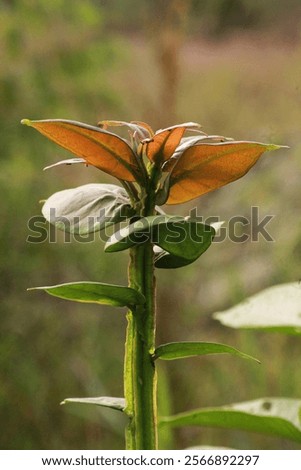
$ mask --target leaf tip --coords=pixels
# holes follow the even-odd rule
[[[241,356],[246,359],[251,360],[255,362],[260,365],[261,365],[261,361],[256,358],[253,356],[246,354],[243,353]]]
[[[31,287],[26,289],[28,290],[27,291],[41,290],[45,289],[42,287],[43,288],[39,287]]]
[[[267,151],[271,151],[281,149],[288,149],[291,147],[284,145],[268,144],[267,147]]]
[[[262,363],[260,360],[252,356],[249,357],[254,360],[258,365],[261,365]]]
[[[31,126],[31,124],[33,122],[28,119],[22,119],[21,122],[22,126],[23,125]]]
[[[112,243],[112,238],[111,240],[112,236],[110,239],[109,238],[105,244],[104,249],[105,254],[106,253],[110,253],[114,252],[114,245]]]

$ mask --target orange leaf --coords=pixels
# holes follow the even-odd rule
[[[94,166],[107,173],[120,179],[127,181],[134,181],[139,178],[139,168],[134,155],[133,151],[126,141],[116,135],[99,128],[78,122],[58,119],[48,120],[32,121],[25,119],[22,123],[33,127],[50,139],[62,147],[70,151],[77,156],[84,158],[87,164]]]
[[[147,146],[146,150],[146,154],[149,159],[153,162],[160,164],[167,160],[171,157],[178,146],[186,130],[191,129],[199,128],[201,125],[194,123],[184,123],[168,128],[158,131],[154,135],[151,140],[145,142]]]
[[[214,144],[199,144],[190,147],[180,155],[171,172],[170,181],[170,192],[167,204],[174,204],[183,203],[216,189],[238,179],[246,174],[264,152],[280,148],[281,146],[242,141],[238,142],[233,141]]]
[[[154,134],[154,132],[150,125],[147,124],[147,123],[140,121],[131,121],[131,123],[135,124],[141,127],[142,127],[147,130],[150,136],[153,136]]]

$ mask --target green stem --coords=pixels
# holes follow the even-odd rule
[[[136,204],[139,199],[138,198],[138,194],[136,189],[133,183],[121,180],[119,180],[122,185],[127,192],[130,199],[133,207],[135,207]]]
[[[150,242],[130,248],[129,281],[129,285],[143,294],[146,300],[144,305],[135,307],[135,310],[129,311],[127,317],[128,321],[126,343],[124,381],[126,404],[126,411],[129,416],[129,423],[126,433],[126,443],[127,449],[145,450],[152,449],[157,449],[157,405],[156,401],[157,385],[155,365],[152,358],[155,348],[155,286],[154,269],[153,248]],[[149,199],[144,211],[145,215],[153,215],[154,205]]]

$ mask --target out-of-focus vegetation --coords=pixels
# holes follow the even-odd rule
[[[301,92],[301,13],[298,0],[260,2],[248,0],[192,1],[73,1],[71,6],[62,0],[33,2],[29,0],[5,1],[0,6],[0,34],[2,47],[0,67],[1,173],[1,274],[0,411],[5,430],[1,436],[1,449],[64,449],[123,448],[122,414],[71,407],[59,408],[58,403],[67,396],[122,395],[122,362],[125,327],[124,313],[103,307],[79,306],[26,291],[27,287],[87,279],[125,283],[127,255],[103,254],[99,239],[92,243],[64,243],[61,235],[57,234],[57,243],[28,244],[26,240],[31,233],[27,226],[29,218],[40,213],[40,200],[59,190],[90,182],[111,181],[107,175],[90,168],[61,167],[42,174],[41,168],[68,154],[18,124],[21,118],[61,117],[94,123],[101,119],[145,120],[155,127],[190,120],[201,122],[206,131],[235,137],[291,145],[291,150],[268,155],[246,178],[187,205],[184,211],[195,206],[203,217],[215,215],[226,221],[236,214],[250,218],[251,206],[258,206],[260,218],[269,213],[275,216],[267,227],[274,240],[235,244],[228,239],[215,245],[194,265],[174,272],[172,276],[159,271],[158,343],[182,339],[226,342],[262,360],[261,366],[229,357],[220,362],[217,357],[177,361],[161,369],[161,407],[176,412],[200,406],[214,406],[266,396],[300,397],[301,380],[296,371],[300,348],[299,339],[269,333],[237,332],[226,329],[210,318],[213,311],[223,309],[266,286],[300,279],[301,231],[298,216],[300,210]],[[207,443],[240,448],[297,448],[291,442],[239,432],[187,428],[176,433],[173,444],[165,434],[162,445],[180,448]],[[172,402],[165,400],[168,387],[172,392]],[[175,79],[166,64],[177,74]]]

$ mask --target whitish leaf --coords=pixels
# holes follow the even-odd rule
[[[62,401],[61,405],[76,403],[77,404],[82,404],[95,405],[103,407],[111,408],[116,410],[123,411],[125,410],[125,399],[123,398],[107,397],[91,397],[87,398],[68,398]]]
[[[108,127],[128,127],[130,131],[134,134],[138,134],[137,135],[140,139],[140,140],[151,137],[153,134],[151,127],[144,123],[140,122],[129,122],[110,120],[102,120],[104,121],[99,121],[97,125],[102,128],[106,129]]]
[[[163,171],[171,171],[174,165],[177,161],[180,156],[184,153],[184,151],[191,147],[200,143],[219,143],[229,141],[233,141],[233,139],[227,137],[216,135],[208,135],[202,132],[199,132],[203,135],[199,135],[191,137],[183,137],[180,142],[178,146],[172,156],[163,166]]]
[[[41,290],[45,291],[49,294],[66,300],[89,303],[94,303],[121,307],[142,304],[145,302],[144,296],[137,291],[131,288],[95,282],[77,282],[73,283],[67,283],[53,286],[35,287],[27,290]]]
[[[42,209],[42,213],[47,220],[58,228],[67,232],[84,235],[104,229],[105,227],[119,222],[134,214],[134,212],[130,205],[129,199],[125,190],[119,186],[108,184],[88,184],[79,187],[65,190],[55,193],[47,200]]]
[[[161,418],[161,426],[167,426],[179,427],[186,426],[194,426],[215,427],[233,429],[237,429],[267,434],[289,439],[296,441],[301,442],[301,435],[300,414],[301,400],[289,398],[261,398],[261,399],[219,407],[198,409],[168,417]]]
[[[155,351],[154,355],[154,359],[161,358],[159,359],[168,360],[182,359],[197,356],[212,354],[231,354],[242,358],[249,359],[259,362],[258,360],[253,357],[246,354],[230,346],[222,344],[209,342],[174,342],[161,345]]]
[[[218,312],[213,317],[218,320],[223,324],[230,327],[236,328],[260,329],[292,334],[301,334],[301,284],[298,282],[274,286],[264,290],[257,294],[252,296],[235,306],[223,312]]]
[[[79,164],[79,163],[83,164],[87,164],[85,159],[81,158],[70,158],[72,159],[67,159],[63,160],[51,165],[45,167],[44,170],[46,170],[59,166],[64,165],[68,165]]]

